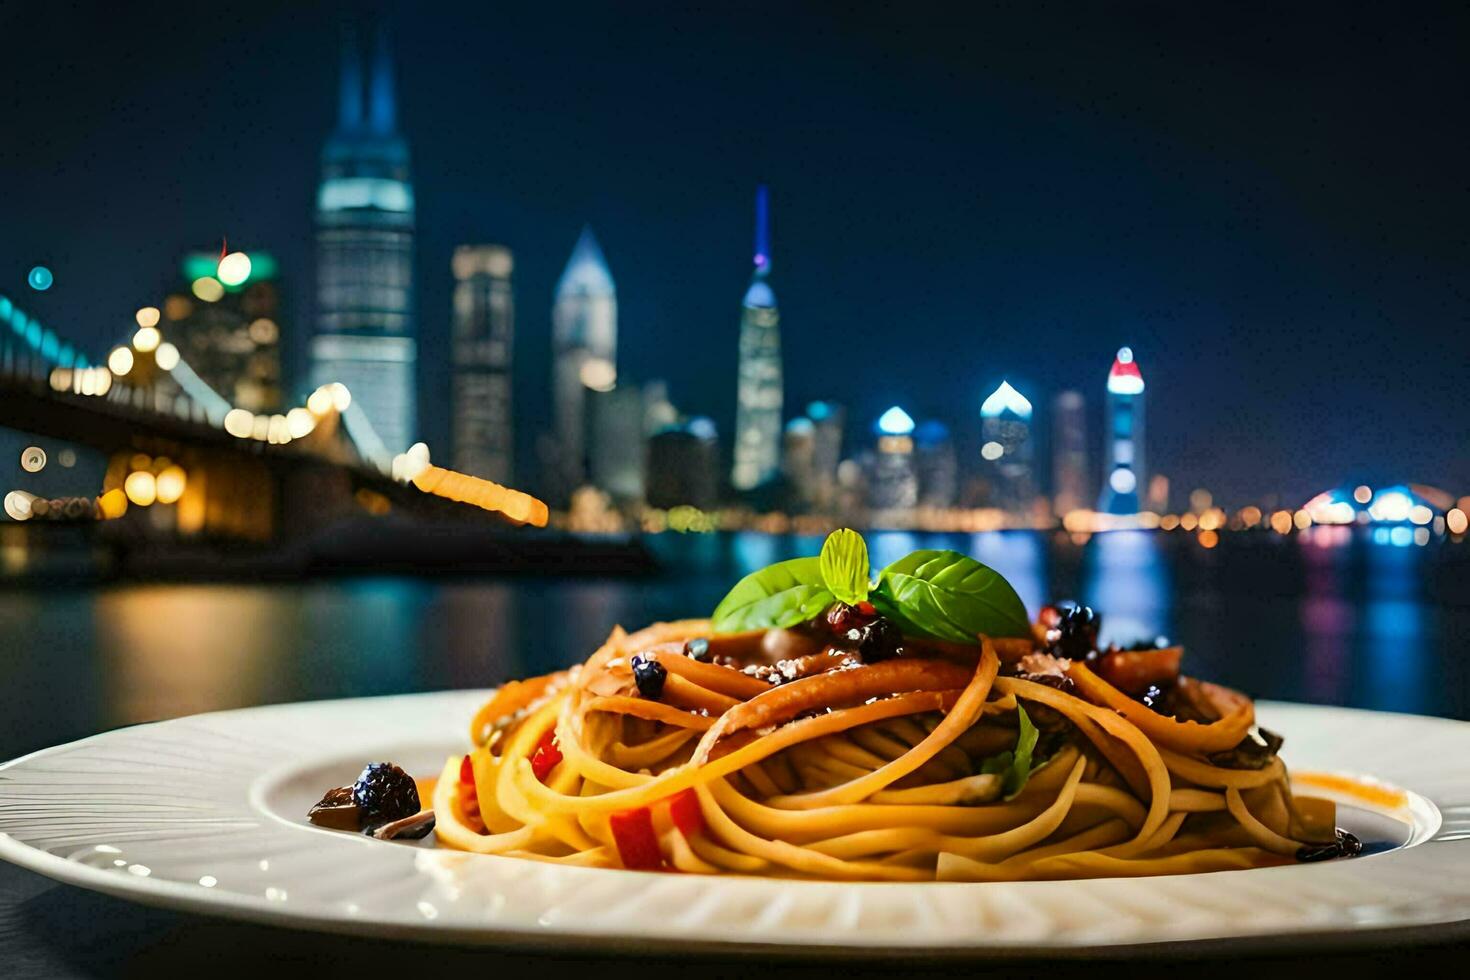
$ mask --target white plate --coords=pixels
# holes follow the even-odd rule
[[[1470,922],[1470,724],[1420,717],[1271,703],[1258,706],[1264,724],[1286,735],[1285,757],[1295,769],[1369,773],[1417,794],[1402,833],[1409,846],[1352,860],[1245,871],[1143,879],[1012,883],[840,884],[586,869],[382,841],[310,827],[303,814],[327,787],[349,782],[367,760],[390,759],[423,774],[436,773],[447,755],[463,750],[467,722],[486,692],[460,692],[275,706],[205,715],[116,731],[33,754],[0,767],[0,857],[56,879],[151,904],[311,929],[439,941],[623,948],[752,948],[886,953],[1060,951],[1186,940],[1342,939],[1356,931]]]

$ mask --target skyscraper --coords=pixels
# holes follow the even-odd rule
[[[892,406],[882,414],[875,425],[877,444],[869,487],[869,507],[882,511],[909,510],[918,502],[918,481],[913,459],[915,423],[910,415],[898,406]]]
[[[918,483],[918,505],[926,507],[947,508],[955,505],[958,489],[958,462],[948,427],[938,420],[929,420],[919,424],[915,431],[915,470]]]
[[[813,506],[817,493],[817,483],[815,461],[817,446],[816,427],[812,420],[805,416],[799,416],[787,422],[784,432],[781,465],[781,471],[786,484],[786,510],[796,513],[805,513]]]
[[[607,389],[590,389],[585,392],[588,423],[588,482],[606,493],[617,502],[634,502],[643,500],[645,489],[645,459],[647,452],[644,393],[639,386],[624,382]]]
[[[499,245],[462,245],[453,254],[452,269],[454,275],[452,353],[452,461],[456,470],[502,483],[513,481],[514,447],[512,373],[514,333],[513,258],[509,249]]]
[[[1029,506],[1034,495],[1031,466],[1032,460],[1032,446],[1030,435],[1032,404],[1004,379],[998,388],[983,401],[981,408],[983,444],[981,454],[992,474],[996,503],[1007,511],[1018,512]]]
[[[816,490],[814,503],[819,512],[830,513],[836,504],[837,472],[841,457],[845,419],[845,409],[839,404],[828,401],[816,401],[808,405],[807,414],[814,424],[815,432],[813,463]]]
[[[1059,517],[1085,506],[1088,498],[1087,483],[1087,448],[1085,402],[1083,395],[1075,390],[1060,392],[1053,402],[1052,461],[1053,512]]]
[[[775,294],[767,282],[770,266],[768,192],[764,184],[757,189],[753,276],[743,299],[738,354],[737,404],[732,482],[736,491],[748,491],[770,480],[779,470],[782,424],[783,389],[778,310]]]
[[[393,75],[384,28],[380,24],[365,96],[359,48],[350,34],[344,44],[338,124],[322,151],[322,178],[317,197],[317,330],[311,346],[312,384],[343,383],[383,446],[358,446],[369,455],[402,452],[414,441],[417,431],[416,348],[413,287],[414,201],[407,144],[397,132]]]
[[[553,333],[553,410],[557,444],[557,495],[563,495],[586,479],[588,455],[586,390],[609,392],[616,384],[617,301],[615,285],[599,245],[590,227],[584,227],[556,287],[552,313]]]
[[[1145,415],[1144,395],[1145,385],[1131,349],[1123,346],[1118,351],[1107,380],[1106,457],[1105,479],[1099,499],[1098,511],[1114,514],[1133,514],[1140,511],[1139,490],[1146,478],[1144,429]]]
[[[690,505],[705,510],[711,510],[719,504],[719,450],[716,427],[707,417],[695,417],[686,423],[670,426],[654,434],[649,441],[647,496],[649,505],[666,509],[682,505]]]

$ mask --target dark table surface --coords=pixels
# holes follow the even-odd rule
[[[582,659],[615,621],[627,624],[706,613],[739,573],[816,546],[816,542],[742,535],[655,539],[667,572],[640,579],[338,579],[283,585],[184,583],[0,589],[0,628],[10,655],[0,659],[0,759],[135,722],[260,703],[482,686]],[[1208,552],[1184,536],[1125,534],[1097,537],[1083,547],[1044,535],[937,536],[892,534],[871,539],[877,562],[915,547],[957,547],[1004,571],[1031,608],[1048,598],[1075,595],[1104,611],[1105,636],[1121,640],[1163,633],[1187,645],[1190,671],[1269,697],[1470,719],[1470,543],[1401,547],[1365,538],[1337,547],[1271,536],[1227,535]],[[583,968],[590,973],[742,975],[757,967],[763,975],[831,974],[833,965],[776,958],[609,958],[502,949],[425,949],[404,944],[298,932],[152,909],[76,889],[0,863],[0,978],[269,974],[281,968],[328,977],[393,977],[416,971],[474,970],[488,976]],[[1462,970],[1470,955],[1470,933],[1435,930],[1349,936],[1350,949],[1326,950],[1286,942],[1244,958],[1228,946],[1173,946],[1127,953],[1152,960],[1148,968],[1179,968],[1198,974],[1299,973],[1305,969]],[[982,965],[855,962],[839,968],[854,974],[1003,971],[1008,975],[1093,976],[1128,968],[1116,957],[1098,962],[1005,961]]]

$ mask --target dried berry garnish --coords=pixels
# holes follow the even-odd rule
[[[688,641],[684,644],[683,652],[685,656],[697,661],[707,661],[709,657],[709,641],[705,638],[696,638]]]
[[[657,700],[661,697],[667,677],[667,669],[655,659],[639,654],[632,658],[632,671],[640,697],[651,700]]]
[[[877,619],[877,610],[870,602],[864,602],[854,605],[838,602],[829,608],[825,617],[826,622],[831,631],[840,635],[844,635],[855,629],[860,629]]]
[[[419,812],[422,808],[416,785],[412,777],[394,763],[381,762],[367,764],[352,787],[353,801],[361,811],[361,823],[367,826],[398,820]]]

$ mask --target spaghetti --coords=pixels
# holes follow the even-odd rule
[[[569,670],[501,687],[471,721],[472,753],[448,760],[432,796],[439,843],[457,849],[596,867],[877,881],[1008,880],[1159,875],[1249,868],[1352,853],[1353,839],[1337,830],[1331,803],[1294,797],[1273,736],[1256,728],[1252,702],[1240,693],[1179,675],[1179,648],[1098,649],[1091,610],[1049,608],[1019,636],[963,635],[963,608],[942,604],[945,621],[927,628],[918,606],[906,609],[900,580],[890,594],[804,605],[796,622],[724,632],[717,619],[660,623],[629,635],[618,628],[586,662]]]

